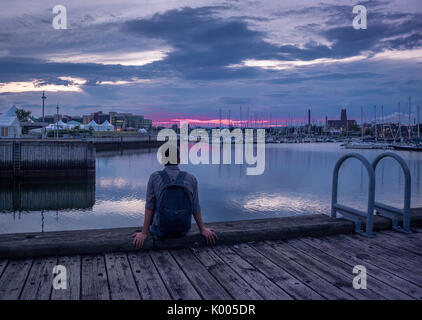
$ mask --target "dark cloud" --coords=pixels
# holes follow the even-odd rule
[[[67,76],[83,78],[89,80],[92,85],[95,81],[117,80],[124,80],[136,77],[148,77],[149,73],[140,67],[116,65],[108,65],[89,63],[49,63],[42,59],[26,58],[0,58],[0,82],[20,81],[24,81],[36,79],[40,79],[47,84],[66,84],[63,80],[58,79],[58,77]]]
[[[18,18],[16,35],[12,27],[1,29],[0,37],[0,82],[40,80],[42,84],[70,85],[70,81],[58,79],[63,76],[77,77],[87,80],[82,93],[49,93],[49,99],[67,99],[68,107],[76,104],[81,112],[98,109],[133,110],[172,114],[185,112],[191,115],[218,114],[218,105],[249,105],[259,110],[271,107],[276,115],[276,110],[297,110],[297,104],[314,105],[322,109],[339,104],[361,103],[359,96],[370,97],[371,103],[386,97],[395,104],[403,96],[412,95],[420,99],[418,74],[421,64],[416,61],[375,61],[314,65],[288,70],[268,70],[240,65],[245,60],[312,60],[322,58],[337,59],[351,57],[368,52],[377,53],[386,50],[408,50],[422,47],[422,15],[418,9],[409,13],[397,12],[389,6],[389,1],[365,1],[360,3],[368,8],[368,30],[356,30],[352,29],[352,5],[335,5],[321,4],[300,9],[268,13],[257,11],[257,17],[240,12],[235,17],[231,1],[225,6],[173,9],[130,21],[115,20],[101,23],[94,17],[85,13],[80,17],[80,21],[72,22],[72,28],[60,34],[42,19],[26,16]],[[51,63],[45,57],[71,57],[71,52],[89,55],[106,53],[108,57],[148,50],[158,50],[170,48],[168,55],[161,60],[142,66],[105,65],[100,63]],[[165,79],[167,83],[153,87],[100,85],[101,81],[129,80],[135,77],[145,79]],[[281,16],[295,22],[294,35],[297,41],[286,39],[275,30]],[[4,94],[0,95],[1,103],[39,99],[38,93]],[[43,25],[37,28],[39,20]],[[2,27],[8,23],[0,22]]]
[[[247,22],[238,18],[221,19],[215,16],[216,11],[221,10],[221,7],[207,7],[203,8],[185,8],[178,10],[171,10],[161,14],[156,14],[150,19],[143,19],[126,22],[123,28],[124,32],[131,32],[143,37],[147,37],[165,40],[173,49],[164,61],[156,62],[152,64],[154,68],[167,68],[176,72],[188,79],[204,79],[241,78],[258,76],[259,72],[251,69],[238,70],[226,68],[232,64],[236,64],[248,58],[261,59],[272,59],[279,58],[278,49],[275,45],[269,43],[264,40],[265,34],[257,31],[251,30]]]
[[[297,76],[280,78],[268,80],[268,82],[275,84],[288,84],[299,83],[309,81],[338,81],[362,79],[380,78],[383,76],[380,74],[365,72],[360,73],[342,73],[344,74],[336,73],[330,73],[318,75],[310,76]]]

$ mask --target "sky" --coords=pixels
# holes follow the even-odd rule
[[[305,121],[308,109],[312,110],[312,121],[319,122],[325,118],[338,119],[342,108],[346,108],[350,118],[360,119],[369,120],[375,117],[375,104],[378,119],[383,109],[385,120],[396,120],[400,101],[402,116],[407,117],[409,112],[408,99],[411,95],[411,119],[416,118],[416,106],[422,104],[422,0],[323,1],[297,0],[272,1],[150,0],[137,1],[91,0],[74,0],[59,2],[55,0],[2,0],[0,6],[0,114],[14,105],[32,111],[33,115],[41,116],[41,91],[46,90],[46,114],[54,114],[58,103],[62,114],[82,115],[101,110],[141,114],[159,124],[169,123],[183,119],[204,123],[216,122],[221,111],[223,118],[239,119],[242,107],[242,119],[246,118],[248,109],[250,118],[283,123]],[[355,30],[352,26],[354,5],[363,5],[367,10],[367,29]],[[67,28],[58,30],[53,27],[53,7],[60,4],[66,6]]]

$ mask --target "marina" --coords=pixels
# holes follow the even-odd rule
[[[22,309],[36,315],[35,308],[15,308],[26,300],[85,300],[134,300],[135,314],[151,314],[159,319],[190,318],[264,318],[309,312],[325,318],[331,313],[325,302],[301,309],[294,301],[291,314],[286,300],[390,300],[379,311],[404,310],[393,305],[392,300],[422,300],[422,122],[420,116],[422,77],[422,8],[417,0],[359,1],[189,1],[68,1],[60,5],[45,1],[2,1],[0,43],[0,300],[10,300],[12,316]],[[106,308],[96,308],[95,315],[110,308],[117,309],[108,301]],[[348,313],[362,313],[360,306],[351,306]],[[51,312],[41,306],[42,317]],[[72,308],[81,316],[81,308]]]

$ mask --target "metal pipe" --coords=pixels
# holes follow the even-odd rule
[[[411,210],[410,205],[411,207],[411,177],[410,170],[407,164],[404,159],[395,153],[391,152],[386,152],[381,154],[373,161],[372,166],[375,172],[377,166],[380,161],[384,158],[389,157],[394,159],[398,162],[402,169],[404,174],[405,180],[404,198],[403,219],[403,232],[410,233]],[[394,213],[401,215],[401,210],[396,209]]]
[[[332,218],[336,218],[337,211],[336,206],[338,199],[338,180],[339,170],[341,166],[347,159],[351,158],[355,158],[359,160],[364,165],[367,170],[369,178],[368,195],[368,203],[366,217],[366,231],[364,235],[369,237],[373,237],[373,218],[374,210],[375,188],[375,174],[374,170],[372,166],[366,158],[360,154],[356,153],[350,153],[341,157],[337,162],[334,168],[332,186],[332,192],[331,215]],[[352,211],[348,211],[349,214],[353,215],[356,214]]]

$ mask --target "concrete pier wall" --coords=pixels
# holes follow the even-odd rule
[[[98,151],[104,151],[120,149],[137,149],[158,147],[165,142],[157,141],[157,137],[154,135],[149,136],[131,136],[109,137],[87,137],[85,141],[92,142]]]
[[[88,142],[74,141],[63,141],[33,140],[18,139],[14,140],[0,141],[0,177],[14,177],[18,176],[25,177],[48,176],[82,176],[95,174],[95,148],[93,144]]]

